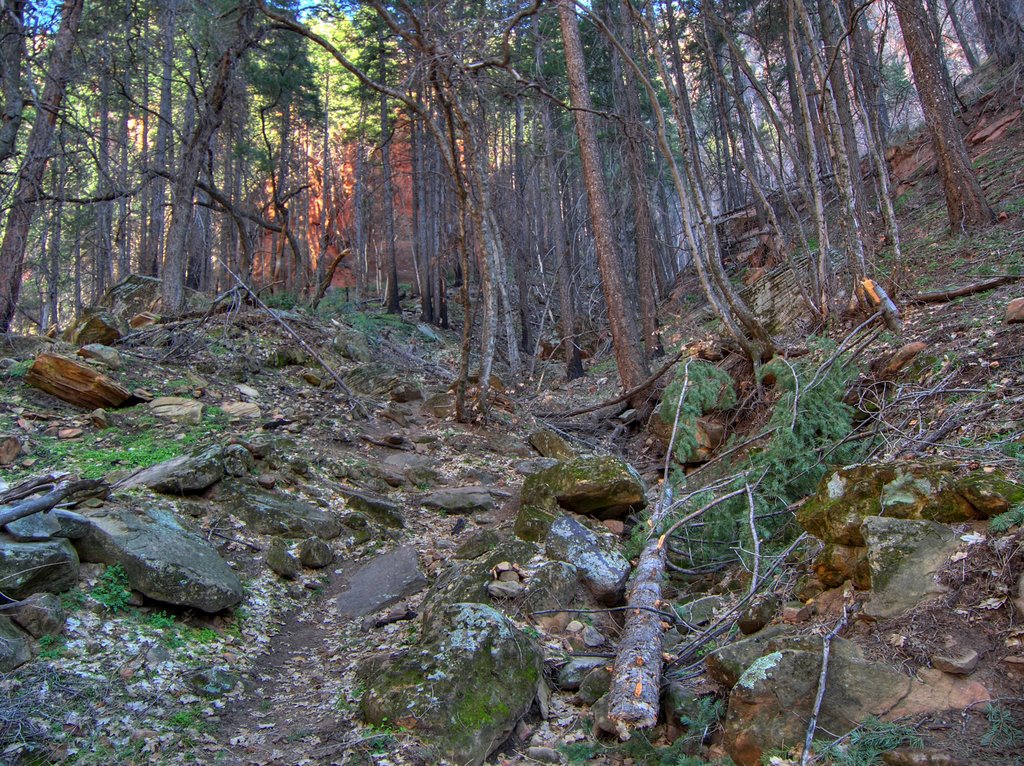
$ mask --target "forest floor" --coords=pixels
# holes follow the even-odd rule
[[[538,426],[537,411],[563,411],[613,398],[618,383],[610,355],[590,359],[587,377],[565,384],[557,361],[543,362],[532,382],[501,392],[490,424],[473,426],[427,414],[418,407],[388,403],[370,422],[353,416],[344,397],[315,365],[272,366],[264,361],[294,342],[267,313],[249,309],[181,325],[171,334],[145,334],[120,349],[127,363],[118,376],[124,385],[160,395],[185,395],[207,404],[207,416],[197,425],[162,421],[142,406],[109,412],[111,428],[99,429],[80,412],[23,384],[21,377],[36,346],[0,352],[18,362],[0,380],[0,433],[19,429],[32,435],[33,452],[2,477],[6,483],[60,467],[96,477],[173,456],[206,444],[225,444],[261,429],[291,437],[295,454],[275,472],[280,485],[321,507],[344,508],[339,481],[373,476],[403,512],[407,526],[358,545],[345,545],[333,565],[288,583],[266,569],[261,556],[268,539],[250,533],[218,510],[216,497],[173,501],[235,567],[247,585],[243,605],[229,615],[209,616],[145,602],[114,610],[97,593],[102,567],[84,564],[82,586],[64,599],[70,614],[64,636],[45,645],[36,661],[0,681],[0,730],[5,738],[0,763],[143,764],[429,764],[431,756],[399,727],[367,727],[358,720],[357,661],[377,651],[394,651],[417,638],[417,622],[404,620],[380,627],[342,614],[337,603],[360,564],[398,545],[415,548],[426,578],[433,578],[474,530],[506,527],[515,512],[522,478],[515,465],[531,455],[525,437]],[[989,197],[1001,214],[998,224],[974,237],[950,237],[936,179],[925,163],[903,179],[897,202],[904,233],[902,263],[877,257],[878,276],[903,310],[903,334],[882,333],[861,354],[863,397],[882,386],[900,387],[877,414],[878,458],[928,454],[1020,472],[1024,462],[1024,332],[1002,320],[1008,300],[1024,294],[1020,280],[956,300],[916,305],[912,295],[1024,272],[1024,126],[1018,113],[999,136],[973,145],[973,160]],[[920,666],[947,634],[967,635],[983,656],[1002,642],[1024,642],[1024,630],[992,609],[993,583],[982,576],[998,568],[1000,584],[1021,567],[1018,551],[996,560],[990,552],[966,559],[954,582],[957,600],[901,623],[860,624],[849,634],[875,654],[908,667]],[[458,355],[458,335],[420,327],[411,304],[404,318],[329,310],[316,317],[286,311],[286,320],[312,346],[323,349],[343,326],[366,334],[381,375],[396,374],[430,392],[445,392]],[[526,746],[590,743],[590,763],[660,763],[656,748],[639,737],[630,750],[592,743],[585,711],[556,692],[547,720],[531,719],[490,761],[496,764],[533,764]],[[621,454],[654,482],[660,473],[661,447],[645,430],[622,436],[598,413],[559,424],[581,449]],[[979,763],[1019,763],[1012,750],[978,750],[993,722],[976,709],[957,717],[918,722],[927,741]],[[496,508],[468,518],[423,509],[419,502],[431,488],[480,484],[494,490]],[[663,316],[665,344],[670,349],[716,343],[714,322],[675,309]],[[914,378],[882,381],[869,364],[916,340],[927,345]],[[771,399],[750,386],[750,397],[727,425],[737,435],[763,420]],[[240,684],[209,698],[191,682],[197,669],[226,666]],[[978,671],[995,697],[1019,698],[1019,682],[991,662]],[[983,102],[972,115],[976,132],[1013,113],[1011,105]],[[221,408],[245,394],[262,409],[258,421],[231,420]],[[840,340],[859,320],[853,316],[824,332]],[[539,640],[550,649],[562,649],[562,637],[541,631]],[[788,342],[802,343],[806,328],[794,327]],[[60,429],[82,429],[74,439],[59,438]],[[415,611],[422,591],[403,602]]]

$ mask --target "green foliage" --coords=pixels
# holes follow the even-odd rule
[[[151,627],[162,630],[172,630],[176,628],[176,624],[174,618],[163,611],[159,611],[150,615],[147,621]]]
[[[115,612],[126,610],[129,602],[130,596],[128,577],[123,567],[119,563],[107,567],[100,576],[98,581],[91,591],[92,598],[104,606],[107,610]]]
[[[45,659],[57,659],[63,654],[66,649],[66,644],[59,636],[45,635],[38,639],[39,650],[39,657]]]
[[[990,727],[982,737],[981,742],[983,746],[1002,749],[1017,748],[1024,744],[1024,731],[1015,724],[1013,715],[1007,708],[999,704],[989,703],[984,710]]]
[[[173,728],[179,730],[184,730],[207,731],[211,728],[210,724],[203,719],[200,710],[190,707],[174,712],[167,720],[168,724]]]
[[[1014,526],[1024,526],[1024,503],[1015,506],[1008,511],[993,517],[990,521],[989,530],[994,533],[1002,533],[1007,531]]]
[[[847,738],[836,743],[815,742],[815,750],[825,758],[825,762],[837,766],[875,766],[882,763],[881,758],[883,753],[901,747],[914,747],[919,748],[923,746],[923,739],[915,733],[914,729],[904,724],[883,721],[870,716],[862,726],[850,733]]]
[[[264,296],[262,299],[267,306],[273,309],[284,310],[292,310],[300,303],[300,299],[296,294],[288,292],[280,292]]]
[[[11,366],[6,373],[8,377],[15,379],[23,379],[34,361],[33,359],[26,359],[18,362]]]
[[[61,596],[61,605],[65,612],[70,613],[79,609],[85,604],[86,594],[77,587],[65,592]]]
[[[699,417],[713,410],[726,410],[736,405],[736,395],[732,379],[727,373],[710,363],[699,360],[690,360],[664,391],[659,409],[659,415],[663,423],[673,426],[678,406],[680,410],[679,425],[675,438],[674,455],[679,462],[686,462],[697,447],[696,422]],[[681,403],[678,401],[685,385],[685,394]]]

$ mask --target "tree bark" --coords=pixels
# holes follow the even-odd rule
[[[59,112],[70,75],[75,42],[84,4],[83,0],[66,0],[61,12],[61,23],[54,42],[43,92],[27,142],[25,158],[18,175],[17,184],[11,203],[0,249],[0,332],[8,332],[15,311],[20,290],[28,235],[41,187]]]
[[[557,0],[557,7],[564,45],[570,98],[573,108],[595,248],[607,310],[613,346],[622,386],[629,391],[647,377],[647,371],[642,352],[642,341],[636,324],[631,322],[626,307],[630,300],[620,254],[611,230],[611,211],[603,173],[594,115],[587,81],[584,57],[575,10],[571,0]],[[643,407],[639,397],[634,406]]]
[[[6,0],[0,7],[0,165],[12,157],[15,151],[18,132],[22,121],[24,105],[22,90],[22,63],[25,56],[25,36],[23,23],[25,4],[25,0]]]
[[[930,23],[920,0],[897,0],[894,5],[910,60],[915,84],[937,159],[940,178],[944,191],[950,226],[953,231],[976,232],[994,222],[994,214],[985,197],[971,165],[949,92],[945,84],[942,61],[929,31]]]

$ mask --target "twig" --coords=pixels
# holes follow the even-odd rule
[[[90,479],[71,482],[62,482],[53,487],[48,493],[39,497],[24,499],[10,505],[0,506],[0,527],[38,512],[51,510],[66,497],[84,492],[106,491],[110,487],[103,479]]]
[[[908,299],[908,303],[936,303],[948,301],[997,288],[1010,282],[1024,278],[1024,276],[1002,275],[984,281],[964,286],[942,290],[916,294]]]
[[[848,617],[845,604],[843,615],[831,631],[823,637],[822,660],[822,665],[818,683],[818,687],[805,738],[803,751],[801,757],[801,766],[805,766],[809,763],[812,742],[816,727],[826,688],[831,642],[834,637],[840,632],[845,625]]]
[[[759,583],[760,557],[761,559],[760,542],[756,527],[755,518],[755,504],[752,490],[749,484],[745,484],[745,489],[748,501],[749,511],[748,521],[752,537],[754,552],[754,558],[750,594],[753,594],[758,589]]]

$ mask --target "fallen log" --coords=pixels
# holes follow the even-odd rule
[[[44,352],[35,359],[25,376],[26,383],[83,409],[116,408],[132,403],[134,398],[131,392],[94,368],[60,355]]]
[[[71,496],[87,492],[93,495],[106,492],[109,487],[103,479],[89,479],[88,480],[70,481],[59,483],[44,495],[26,498],[8,505],[0,506],[0,527],[39,512],[51,510],[65,499]]]
[[[1010,282],[1021,279],[1021,276],[1007,275],[1002,275],[979,282],[959,287],[936,291],[920,293],[910,297],[907,301],[915,304],[947,302],[959,298],[994,289]]]

